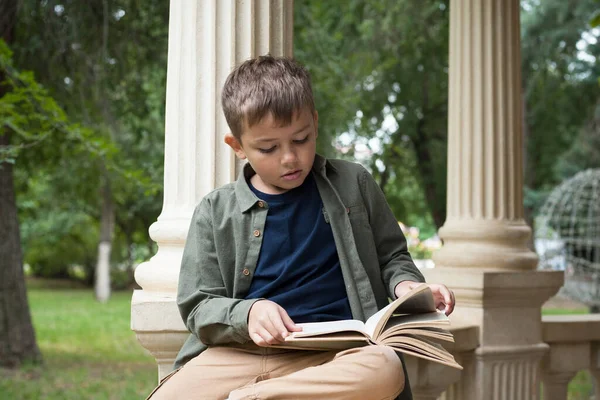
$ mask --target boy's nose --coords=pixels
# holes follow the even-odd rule
[[[286,151],[283,156],[282,161],[283,164],[291,164],[296,162],[297,161],[297,157],[295,152],[293,151]]]

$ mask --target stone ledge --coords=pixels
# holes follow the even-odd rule
[[[568,315],[542,316],[543,341],[547,343],[568,342],[577,342],[600,341],[600,314],[583,314],[579,315]]]
[[[445,343],[444,346],[447,350],[455,354],[465,352],[472,351],[479,347],[480,344],[479,339],[479,327],[475,325],[461,325],[453,322],[449,330],[454,335],[455,343]]]
[[[437,267],[431,269],[421,270],[428,283],[444,283],[455,292],[457,299],[457,304],[463,307],[507,308],[540,307],[549,298],[556,293],[563,283],[564,275],[563,271],[504,271],[463,268]]]
[[[176,304],[175,296],[165,293],[159,293],[147,292],[143,290],[135,290],[132,298],[131,311],[131,329],[137,332],[188,332],[182,320]]]

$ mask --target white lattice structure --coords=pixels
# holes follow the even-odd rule
[[[540,257],[539,269],[565,269],[565,284],[561,291],[566,295],[593,307],[600,307],[600,169],[588,169],[567,180],[553,190],[536,219],[536,248]]]

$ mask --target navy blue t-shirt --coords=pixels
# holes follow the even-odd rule
[[[353,318],[351,312],[331,227],[325,220],[323,213],[323,205],[314,179],[310,173],[301,186],[279,195],[271,195],[260,192],[249,183],[251,190],[268,205],[268,211],[260,254],[254,276],[246,299],[265,298],[275,302],[285,309],[294,322],[298,323],[336,320]]]

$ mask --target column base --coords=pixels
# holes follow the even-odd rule
[[[135,290],[133,296],[131,310],[131,328],[136,334],[137,339],[144,348],[149,351],[156,360],[158,365],[159,381],[171,371],[176,356],[189,334],[177,309],[175,297],[157,293],[147,292],[143,290]]]
[[[538,262],[538,255],[529,249],[528,244],[531,233],[530,227],[521,219],[514,220],[479,218],[455,218],[449,217],[439,231],[439,235],[444,241],[444,246],[433,254],[433,260],[436,266],[481,269],[501,271],[529,271],[535,269]]]

